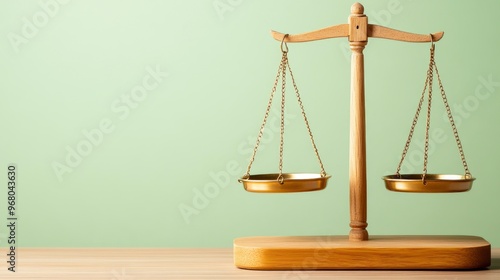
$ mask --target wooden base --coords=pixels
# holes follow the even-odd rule
[[[300,236],[298,237],[250,237],[238,238],[234,240],[234,262],[237,267],[246,269],[265,270],[305,270],[328,269],[387,269],[410,270],[451,270],[480,269],[490,266],[491,260],[491,248],[489,243],[481,237],[471,236],[371,236],[369,241],[349,241],[347,236]]]

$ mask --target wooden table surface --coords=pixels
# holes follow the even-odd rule
[[[476,271],[309,271],[255,271],[238,269],[233,264],[233,258],[232,249],[155,249],[151,248],[139,249],[132,249],[98,248],[94,249],[48,248],[21,248],[17,250],[16,263],[16,272],[7,271],[9,264],[2,260],[0,266],[0,279],[97,279],[120,280],[157,279],[257,279],[261,280],[270,279],[433,279],[500,279],[500,249],[492,249],[492,264],[489,269]],[[3,260],[8,258],[2,249]]]

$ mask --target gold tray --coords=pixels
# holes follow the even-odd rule
[[[469,191],[475,178],[469,176],[461,175],[437,174],[426,174],[425,179],[425,186],[422,180],[422,174],[404,174],[396,175],[392,175],[384,176],[383,179],[388,190],[402,192],[438,193],[461,192]]]
[[[329,175],[322,176],[321,174],[301,173],[283,173],[283,183],[280,183],[277,179],[280,174],[277,173],[273,174],[261,174],[251,175],[247,178],[240,178],[238,182],[242,182],[246,191],[252,192],[269,193],[303,192],[321,190],[325,188],[328,180],[331,176]]]

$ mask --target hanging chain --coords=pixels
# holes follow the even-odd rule
[[[263,121],[260,127],[259,133],[253,151],[250,161],[247,168],[246,172],[242,178],[247,179],[250,175],[250,173],[251,167],[255,159],[256,154],[262,138],[264,130],[271,108],[271,107],[278,83],[282,70],[284,62],[286,58],[286,53],[283,53],[281,61],[278,70],[271,92],[269,100],[267,106]]]
[[[322,177],[326,176],[326,173],[313,137],[300,95],[291,69],[287,58],[288,48],[285,42],[284,46],[284,37],[281,45],[282,57],[279,67],[267,106],[263,121],[261,125],[254,149],[248,166],[245,174],[241,179],[249,179],[251,167],[255,159],[256,154],[262,138],[264,129],[268,118],[275,93],[278,85],[280,76],[282,80],[281,93],[280,132],[279,163],[279,172],[277,180],[282,184],[284,183],[283,171],[284,135],[285,117],[285,103],[286,81],[286,70],[288,67],[295,92],[310,138],[313,148],[320,165]]]
[[[425,186],[426,183],[425,179],[427,172],[428,159],[429,143],[429,130],[430,126],[431,108],[432,99],[433,77],[433,67],[435,64],[434,55],[435,46],[433,42],[430,51],[430,61],[428,75],[428,100],[427,113],[425,133],[425,138],[424,159],[424,163],[422,175],[422,181]]]
[[[467,164],[463,150],[462,144],[460,140],[456,126],[454,120],[452,116],[451,110],[449,105],[447,99],[441,80],[439,74],[439,73],[436,65],[434,61],[434,65],[435,71],[437,76],[440,89],[442,98],[445,106],[448,118],[450,122],[455,139],[460,155],[465,172],[465,174],[466,178],[470,178],[472,177]]]
[[[432,76],[433,67],[432,66],[432,57],[431,60],[429,64],[429,67],[426,74],[427,75],[424,86],[417,108],[410,130],[402,155],[401,159],[397,168],[396,174],[399,178],[402,164],[404,160],[409,149],[410,145],[413,135],[416,124],[417,126],[419,116],[425,97],[425,93],[427,89],[430,79]],[[431,50],[431,58],[432,56],[432,48]]]
[[[283,161],[284,139],[284,126],[285,118],[284,120],[285,112],[285,103],[286,81],[286,72],[288,61],[287,52],[289,51],[283,51],[283,53],[284,59],[283,59],[281,75],[282,75],[281,102],[280,135],[279,161],[279,174],[277,179],[282,185],[284,180],[282,173],[283,175],[282,169],[283,171]]]
[[[294,79],[293,73],[289,63],[287,63],[290,74],[295,92],[296,94],[297,100],[299,104],[304,121],[306,125],[315,154],[320,165],[321,171],[321,175],[322,177],[326,176],[326,173],[321,159],[311,131],[310,127],[303,105],[299,92],[298,88]]]
[[[425,186],[426,182],[425,178],[427,173],[429,145],[429,134],[431,110],[433,77],[433,71],[435,70],[438,80],[441,94],[446,110],[460,154],[466,177],[470,178],[471,176],[465,157],[462,146],[455,123],[453,119],[451,111],[439,74],[435,60],[435,45],[433,41],[430,50],[430,62],[424,87],[410,130],[402,155],[401,159],[397,168],[396,174],[399,178],[402,164],[407,153],[413,136],[414,129],[417,123],[424,99],[426,90],[428,90],[428,100],[427,115],[425,133],[424,162],[422,177],[422,181]]]

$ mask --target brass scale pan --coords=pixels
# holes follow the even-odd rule
[[[332,176],[328,175],[322,176],[321,174],[303,173],[283,173],[282,175],[283,179],[281,183],[278,179],[279,174],[275,173],[276,174],[261,174],[251,175],[247,178],[243,178],[239,179],[239,182],[243,183],[245,190],[250,192],[271,193],[303,192],[321,190],[325,188],[327,184],[327,180]]]
[[[422,179],[422,174],[404,174],[398,175],[392,175],[384,176],[383,179],[388,190],[400,192],[438,193],[459,192],[469,191],[475,178],[465,175],[435,174],[425,174],[425,180]]]
[[[406,174],[396,175],[387,175],[382,178],[385,182],[386,188],[391,191],[402,192],[427,193],[440,193],[461,192],[470,191],[475,178],[465,175],[443,174],[426,174],[425,179],[425,183],[422,179],[422,174]],[[325,188],[331,175],[321,176],[321,174],[305,173],[283,173],[283,182],[281,183],[276,179],[280,174],[274,173],[272,174],[259,174],[251,175],[247,178],[243,178],[239,179],[246,191],[261,193],[278,193],[301,192],[314,191],[321,190]]]

